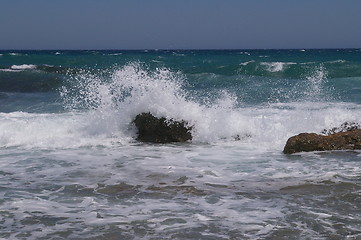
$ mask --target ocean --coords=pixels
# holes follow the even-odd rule
[[[361,239],[361,151],[310,152],[287,155],[282,152],[288,138],[303,132],[319,133],[347,122],[361,122],[361,49],[309,50],[210,50],[74,51],[0,51],[0,239],[229,239]],[[137,129],[132,122],[136,115],[147,111],[156,116],[185,121],[192,126],[192,141],[184,143],[156,144],[137,142]]]

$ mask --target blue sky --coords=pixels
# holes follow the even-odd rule
[[[220,49],[309,48],[361,48],[361,0],[355,0],[103,0],[0,0],[0,49]]]

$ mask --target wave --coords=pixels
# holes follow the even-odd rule
[[[190,81],[185,75],[162,68],[152,70],[137,63],[131,63],[120,68],[116,68],[108,77],[87,72],[73,75],[61,88],[60,93],[66,113],[38,114],[16,112],[0,114],[0,147],[13,147],[20,146],[53,148],[51,147],[69,148],[87,146],[109,146],[135,143],[136,130],[132,122],[136,115],[143,112],[150,112],[159,117],[172,118],[176,120],[186,120],[192,127],[193,143],[227,143],[238,144],[246,148],[275,149],[281,151],[288,137],[301,132],[319,132],[326,128],[337,126],[346,121],[356,121],[361,118],[360,105],[354,103],[334,102],[325,100],[321,97],[325,82],[325,74],[321,68],[304,80],[310,84],[308,90],[304,90],[304,99],[300,101],[270,102],[265,104],[243,105],[240,97],[230,89],[226,87],[217,91],[218,95],[210,97],[189,90]],[[298,94],[291,91],[290,94]]]
[[[187,55],[185,53],[173,52],[172,53],[173,56],[181,57],[185,57]]]
[[[256,61],[252,60],[250,61],[248,61],[240,63],[239,65],[245,66],[251,63],[254,63]]]
[[[298,79],[302,78],[307,75],[315,69],[322,67],[328,72],[328,77],[331,78],[359,77],[361,76],[361,66],[359,63],[338,59],[338,60],[319,62],[262,62],[251,60],[239,63],[235,71],[238,74],[252,76],[258,76],[290,78]],[[228,68],[232,70],[232,68]]]
[[[14,71],[12,72],[27,71],[36,70],[46,72],[54,73],[65,74],[73,71],[71,70],[73,69],[69,68],[45,64],[41,65],[29,64],[22,64],[20,65],[11,65],[10,67],[8,66],[0,66],[0,71],[9,72]]]
[[[321,67],[310,73],[304,79],[291,86],[283,93],[279,93],[280,86],[284,86],[285,82],[276,83],[272,89],[274,96],[283,97],[284,101],[268,101],[269,97],[264,98],[263,103],[251,104],[243,104],[242,95],[247,89],[251,89],[250,95],[270,89],[267,84],[275,82],[267,80],[266,85],[259,87],[260,81],[251,81],[246,88],[244,82],[235,82],[233,77],[229,77],[229,84],[224,85],[225,77],[203,75],[202,80],[210,79],[215,81],[213,85],[205,81],[207,88],[203,89],[193,84],[194,82],[185,75],[165,68],[151,70],[138,63],[132,63],[115,70],[108,79],[90,74],[77,75],[72,81],[73,87],[62,89],[62,96],[69,111],[82,111],[87,110],[96,115],[100,115],[102,119],[108,119],[112,122],[118,122],[118,127],[129,130],[129,125],[137,114],[144,112],[151,112],[156,116],[188,121],[193,127],[194,142],[233,141],[237,135],[242,139],[253,141],[276,136],[281,147],[287,136],[307,130],[320,131],[332,125],[338,125],[346,121],[355,121],[360,116],[361,112],[355,109],[358,105],[335,101],[335,92],[327,86],[327,71]],[[203,94],[203,91],[211,91],[211,95]],[[298,120],[303,118],[303,124]],[[255,86],[259,86],[258,90]]]
[[[28,64],[23,64],[21,65],[12,65],[11,68],[13,70],[23,70],[36,69],[37,67],[36,65]]]
[[[338,52],[334,51],[310,50],[303,52],[299,50],[270,51],[264,50],[236,51],[150,51],[146,53],[143,51],[118,51],[115,50],[111,51],[22,51],[17,53],[23,55],[18,58],[13,58],[9,57],[9,52],[4,51],[0,53],[4,55],[3,64],[7,62],[8,66],[0,67],[2,69],[11,69],[12,64],[19,65],[23,64],[30,65],[35,64],[37,70],[51,71],[51,69],[40,69],[45,63],[56,66],[61,63],[66,64],[70,68],[110,68],[116,65],[123,65],[130,61],[140,61],[150,65],[154,68],[164,66],[170,69],[180,69],[184,74],[201,73],[211,73],[231,76],[237,74],[249,76],[259,76],[279,78],[289,78],[298,79],[302,78],[315,68],[324,67],[329,74],[328,78],[341,78],[361,76],[361,65],[359,59],[359,53],[355,50],[351,52],[345,51]],[[40,65],[38,56],[42,56],[44,63]],[[77,57],[74,61],[68,61],[69,57]],[[113,58],[109,55],[116,55],[119,57]],[[56,56],[58,52],[62,55]],[[55,71],[61,71],[60,68]]]
[[[41,92],[54,91],[62,85],[64,79],[66,79],[68,75],[77,74],[83,71],[82,69],[65,67],[51,65],[45,64],[41,65],[29,64],[20,64],[22,65],[0,66],[0,92]]]
[[[337,60],[325,62],[328,63],[345,63],[348,61],[341,59],[339,59]]]
[[[267,71],[272,72],[278,72],[283,71],[286,66],[296,64],[298,63],[288,62],[261,62],[260,64],[266,67]]]
[[[66,70],[64,69],[60,69],[57,67],[43,65],[41,66],[26,64],[22,65],[13,65],[8,68],[0,68],[0,92],[40,92],[53,91],[57,89],[62,83],[63,79],[65,75],[58,73],[64,72],[65,74]]]
[[[21,70],[7,69],[0,69],[1,72],[20,72]]]
[[[162,63],[162,61],[156,60],[152,60],[149,62],[156,63]]]
[[[239,52],[239,54],[244,55],[248,55],[248,56],[252,55],[248,52]]]

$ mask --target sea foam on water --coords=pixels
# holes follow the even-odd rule
[[[239,140],[242,144],[246,143],[267,148],[281,150],[288,137],[301,132],[319,132],[324,128],[336,126],[346,121],[356,121],[360,116],[360,111],[350,110],[352,104],[326,102],[322,101],[323,88],[325,80],[325,74],[322,68],[316,70],[314,74],[307,76],[304,88],[306,99],[314,101],[303,101],[284,103],[272,103],[256,106],[239,106],[239,100],[235,94],[224,89],[215,100],[210,101],[192,96],[185,88],[188,83],[185,75],[165,68],[159,68],[151,70],[139,63],[130,63],[124,66],[108,70],[106,74],[92,74],[86,71],[71,76],[70,81],[60,91],[66,111],[62,113],[46,114],[14,113],[8,114],[2,113],[4,120],[0,124],[0,128],[7,129],[0,140],[3,146],[13,146],[20,145],[52,147],[76,147],[80,145],[96,145],[133,142],[136,135],[136,130],[132,123],[136,115],[145,112],[150,112],[155,116],[178,120],[186,120],[192,127],[193,143],[201,143],[224,142]]]
[[[360,225],[360,151],[321,152],[286,155],[281,152],[288,137],[303,132],[317,132],[339,126],[345,121],[359,122],[361,115],[358,91],[359,83],[357,72],[352,71],[352,78],[336,78],[340,67],[348,68],[355,52],[348,58],[346,52],[342,53],[346,62],[337,63],[337,69],[323,60],[334,51],[252,51],[236,55],[237,51],[168,52],[158,51],[125,52],[118,56],[109,56],[109,52],[95,51],[63,52],[58,56],[51,52],[21,53],[2,67],[7,69],[20,63],[35,64],[41,53],[45,63],[53,66],[57,84],[44,89],[36,80],[30,92],[12,92],[3,88],[3,96],[0,100],[0,239],[111,239],[332,239],[357,239],[361,236]],[[192,127],[193,140],[189,143],[149,144],[136,142],[136,130],[131,122],[140,112],[152,112],[155,116],[186,120]],[[21,85],[20,89],[27,89],[29,76],[48,78],[47,72],[39,67],[16,72],[0,72],[0,79],[14,79]],[[105,65],[88,68],[80,65],[81,61]],[[273,69],[261,64],[257,56],[271,64],[276,63]],[[58,71],[59,62],[68,65]],[[66,63],[75,56],[79,62]],[[154,61],[162,56],[162,63]],[[70,74],[63,75],[67,68]],[[354,61],[352,67],[360,65]]]
[[[83,76],[76,78],[77,84],[71,89],[63,88],[62,93],[65,103],[71,108],[75,110],[80,107],[85,107],[94,118],[99,118],[104,119],[104,123],[111,121],[114,128],[119,127],[121,132],[127,130],[130,124],[137,114],[144,112],[150,112],[155,116],[178,120],[184,120],[194,127],[193,129],[194,141],[199,142],[204,142],[216,140],[220,138],[229,138],[238,134],[245,132],[246,124],[243,119],[247,118],[233,108],[237,99],[225,91],[221,98],[210,106],[203,105],[187,94],[183,87],[184,83],[184,76],[179,73],[174,73],[167,69],[158,69],[151,71],[141,67],[141,65],[133,63],[116,70],[111,74],[109,79],[104,80],[93,76]],[[76,90],[75,94],[72,90]]]

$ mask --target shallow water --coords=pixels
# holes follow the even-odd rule
[[[127,239],[166,239],[170,238],[183,239],[309,239],[340,239],[344,238],[357,239],[361,236],[360,200],[361,196],[360,177],[360,152],[311,153],[286,156],[278,152],[257,152],[238,143],[228,143],[221,146],[207,145],[152,145],[136,143],[128,146],[98,147],[74,149],[20,151],[16,149],[3,150],[1,154],[1,201],[2,209],[1,219],[2,237],[9,239],[21,238],[34,239],[44,239],[61,237],[71,239],[91,238],[98,239],[122,238]]]

